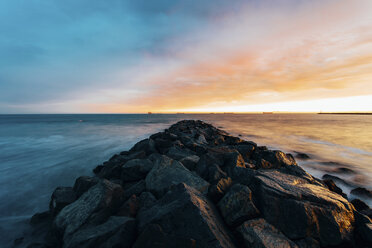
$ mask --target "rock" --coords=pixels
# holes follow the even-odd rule
[[[185,184],[180,184],[174,187],[150,208],[139,212],[137,217],[138,221],[138,228],[141,233],[149,224],[158,224],[166,234],[173,236],[180,236],[184,238],[196,240],[196,247],[235,247],[230,235],[219,216],[218,212],[212,204],[198,191]]]
[[[80,176],[82,177],[77,178],[73,187],[73,189],[78,197],[79,197],[84,193],[89,190],[92,186],[96,185],[99,181],[99,179],[95,177],[84,176]]]
[[[132,195],[120,208],[116,214],[118,216],[134,217],[135,218],[138,212],[140,205],[139,201],[136,196],[137,195]]]
[[[52,217],[49,211],[44,211],[46,212],[37,213],[32,216],[30,220],[30,224],[34,226],[35,225],[37,225],[46,221],[50,221],[48,220]]]
[[[202,192],[206,192],[208,188],[209,184],[197,175],[192,173],[179,162],[170,158],[166,156],[162,156],[161,159],[157,160],[152,170],[148,174],[146,178],[146,186],[147,190],[153,193],[159,197],[165,194],[168,189],[172,186],[180,183],[184,183]]]
[[[335,182],[343,184],[348,186],[352,186],[351,184],[340,178],[336,176],[328,174],[326,174],[322,176],[322,179],[325,180],[329,179],[335,181]]]
[[[51,197],[51,200],[49,204],[49,209],[50,213],[54,216],[58,214],[64,207],[70,204],[76,200],[77,196],[72,187],[57,187],[54,191]]]
[[[186,157],[188,157],[196,154],[190,150],[186,148],[181,149],[183,148],[176,147],[172,146],[168,151],[166,155],[171,158],[176,160],[180,160]]]
[[[259,214],[259,212],[254,204],[252,200],[252,192],[246,185],[234,184],[225,195],[218,203],[218,207],[226,223],[231,226],[236,226],[241,224],[245,221],[257,217]]]
[[[158,153],[165,154],[172,145],[172,141],[168,139],[161,138],[157,138],[153,141],[155,141],[155,145],[156,149],[160,152]]]
[[[282,248],[297,247],[297,245],[287,238],[279,231],[274,227],[265,221],[265,220],[261,218],[259,219],[250,220],[245,222],[239,227],[237,229],[243,240],[246,247],[269,248]]]
[[[137,181],[145,178],[148,172],[152,169],[153,165],[153,163],[148,159],[132,159],[134,160],[130,160],[123,165],[121,170],[122,174],[121,173],[121,178],[124,182]]]
[[[189,238],[185,238],[181,236],[172,236],[167,234],[163,232],[162,228],[156,224],[149,224],[145,229],[140,235],[133,246],[133,248],[146,248],[150,247],[155,248],[175,248],[173,247],[182,248],[192,248],[196,247],[196,241]]]
[[[371,247],[372,245],[372,223],[370,218],[364,215],[357,212],[355,212],[356,225],[355,229],[356,235],[355,241],[356,240],[358,247],[363,247],[363,246],[367,247]]]
[[[139,208],[143,210],[151,207],[155,204],[156,200],[155,196],[152,193],[148,192],[143,192],[139,197]]]
[[[346,199],[347,199],[347,195],[344,193],[343,193],[342,189],[337,186],[334,182],[333,180],[329,179],[326,179],[322,180],[325,185],[326,185],[328,189],[342,196]]]
[[[353,174],[355,174],[357,173],[353,170],[349,168],[345,167],[339,167],[335,169],[332,171],[336,173]]]
[[[114,184],[107,180],[103,180],[96,185],[92,187],[77,200],[71,204],[62,209],[55,219],[54,224],[56,231],[60,234],[64,234],[64,238],[68,239],[70,235],[80,228],[83,225],[89,222],[94,222],[94,218],[100,214],[101,214],[107,217],[112,213],[121,205],[123,196],[123,191],[120,185]]]
[[[231,178],[223,178],[219,180],[217,184],[213,185],[210,185],[209,189],[208,187],[208,197],[215,203],[216,203],[224,196],[226,191],[231,187],[232,183],[232,182]]]
[[[253,152],[252,159],[256,161],[257,161],[257,165],[259,168],[266,169],[277,169],[282,167],[286,167],[297,166],[297,164],[292,155],[283,153],[283,152],[276,150],[273,151],[269,150],[259,150],[254,153]]]
[[[348,242],[352,234],[354,221],[353,208],[351,204],[344,198],[337,194],[330,191],[323,186],[309,183],[309,180],[275,171],[261,171],[255,178],[257,180],[253,189],[253,193],[258,200],[259,209],[266,220],[281,231],[291,239],[301,239],[309,237],[319,240],[322,246],[337,246]]]
[[[351,202],[357,211],[359,211],[368,210],[369,208],[369,207],[366,203],[359,199],[353,199]]]
[[[139,196],[144,190],[145,192],[146,186],[145,180],[142,180],[133,185],[129,188],[124,191],[124,194],[123,199],[126,200],[130,198],[133,195]]]
[[[239,152],[235,151],[233,151],[231,152],[226,154],[225,157],[225,162],[223,167],[222,167],[224,171],[226,171],[229,176],[232,176],[234,169],[237,167],[245,168],[245,162],[242,156]]]
[[[71,239],[67,240],[64,244],[63,248],[90,248],[94,247],[105,248],[111,248],[115,247],[130,248],[134,242],[135,236],[135,219],[125,217],[111,216],[106,222],[100,225],[96,226],[91,226],[86,228],[80,229],[72,235]]]
[[[196,166],[200,159],[200,157],[196,155],[193,155],[185,157],[181,159],[180,160],[180,161],[185,167],[191,171],[195,170]]]
[[[310,156],[308,154],[300,152],[294,151],[296,155],[294,156],[297,158],[302,160],[306,160],[310,159]]]
[[[308,237],[304,239],[296,240],[295,242],[299,248],[320,248],[320,245],[318,241],[312,238]]]
[[[155,143],[153,139],[149,138],[150,139],[145,139],[135,144],[130,150],[130,152],[134,152],[143,151],[145,152],[146,156],[148,156],[153,153],[157,153],[158,152],[156,148]]]
[[[243,157],[244,160],[249,160],[254,151],[257,146],[255,143],[251,142],[252,143],[244,142],[232,147],[232,148],[237,150]]]
[[[349,192],[354,195],[365,197],[372,198],[372,191],[365,188],[359,187],[354,189]]]

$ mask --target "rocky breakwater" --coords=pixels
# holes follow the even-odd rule
[[[372,224],[370,218],[355,209],[342,192],[330,181],[325,182],[313,177],[298,166],[292,155],[258,146],[253,142],[240,139],[201,121],[180,121],[163,132],[157,133],[139,142],[131,150],[122,152],[94,169],[95,177],[79,177],[72,187],[59,187],[53,192],[48,212],[36,214],[31,220],[33,231],[31,235],[15,241],[15,246],[26,246],[32,242],[29,247],[62,247],[66,248],[85,247],[222,247],[371,247],[372,243]]]

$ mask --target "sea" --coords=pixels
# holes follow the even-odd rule
[[[338,184],[351,199],[356,197],[349,193],[352,188],[361,186],[372,190],[372,115],[331,115],[309,114],[81,114],[29,115],[0,115],[0,247],[10,247],[15,239],[20,237],[29,230],[28,220],[34,213],[47,210],[52,192],[58,186],[72,186],[76,178],[82,175],[93,175],[92,169],[121,151],[130,149],[134,144],[152,134],[163,130],[178,121],[186,119],[204,120],[234,135],[272,149],[277,149],[293,154],[306,153],[310,159],[297,159],[298,164],[315,177],[321,178],[326,173],[343,179]],[[371,206],[372,202],[368,199],[362,199]]]

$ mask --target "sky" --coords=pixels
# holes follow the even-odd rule
[[[282,111],[297,112],[372,111],[372,0],[213,0],[153,0],[110,0],[1,0],[0,5],[0,113],[92,113],[203,112],[243,112]]]

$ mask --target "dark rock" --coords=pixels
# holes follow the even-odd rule
[[[274,247],[278,248],[282,248],[297,247],[297,245],[287,238],[279,231],[275,227],[271,225],[261,218],[262,219],[256,219],[247,221],[242,224],[237,230],[241,236],[244,241],[245,246],[248,247],[271,248]]]
[[[84,176],[80,176],[82,177],[77,178],[73,187],[73,189],[78,197],[79,197],[84,193],[89,190],[92,186],[96,185],[99,181],[99,179],[95,177]]]
[[[294,156],[297,158],[302,160],[306,160],[310,159],[310,156],[308,154],[300,152],[294,151],[296,155]]]
[[[196,169],[196,166],[200,159],[200,157],[195,155],[190,155],[192,156],[188,156],[181,159],[180,162],[188,169],[192,171]]]
[[[133,248],[146,248],[150,247],[155,248],[175,248],[173,247],[182,248],[196,248],[196,241],[189,238],[185,238],[181,236],[172,236],[164,233],[160,225],[154,224],[149,224],[145,229],[140,235],[133,246]]]
[[[95,174],[99,174],[104,167],[103,165],[99,165],[97,166],[93,169],[93,173]]]
[[[145,139],[135,144],[130,150],[130,152],[133,152],[144,151],[146,154],[148,156],[153,153],[157,153],[158,152],[156,148],[154,140],[150,138],[151,139]]]
[[[298,246],[300,248],[320,248],[320,245],[318,241],[312,238],[308,237],[304,239],[296,240],[295,242]]]
[[[349,192],[354,195],[365,197],[372,198],[372,191],[365,188],[359,187],[354,189]]]
[[[54,191],[51,197],[51,202],[50,200],[49,209],[50,213],[54,216],[58,214],[64,207],[74,202],[77,198],[76,194],[73,189],[72,187],[57,187]]]
[[[159,138],[158,138],[154,140],[155,142],[155,146],[158,151],[162,154],[165,154],[172,145],[172,141],[167,139]]]
[[[225,156],[225,162],[223,168],[227,173],[230,176],[232,176],[234,169],[237,167],[245,168],[245,162],[242,156],[239,152],[235,151],[234,151],[227,153]]]
[[[152,193],[148,192],[143,192],[139,197],[139,208],[142,210],[152,207],[155,204],[156,200],[155,196]]]
[[[353,170],[349,168],[345,167],[339,167],[335,169],[332,171],[336,173],[353,174],[355,174],[357,173]]]
[[[186,148],[181,149],[183,148],[176,147],[172,146],[168,151],[166,155],[171,158],[176,160],[180,160],[186,157],[191,156],[196,154],[190,150]]]
[[[254,196],[258,199],[258,206],[265,219],[281,231],[291,239],[301,239],[309,237],[319,240],[322,246],[335,246],[347,243],[351,238],[354,223],[353,206],[344,198],[337,194],[330,191],[323,186],[309,183],[309,181],[305,179],[291,175],[281,173],[277,171],[262,171],[255,177],[257,181],[254,188],[252,188]]]
[[[351,202],[357,211],[360,211],[358,212],[369,209],[369,207],[366,203],[359,199],[353,199]]]
[[[224,196],[226,191],[231,187],[232,183],[232,182],[231,178],[223,178],[219,180],[217,184],[213,185],[210,185],[209,189],[208,187],[208,197],[215,203],[217,203]]]
[[[335,181],[335,182],[343,184],[348,186],[352,186],[352,185],[339,177],[333,175],[327,174],[326,174],[322,176],[322,179],[325,180],[329,179]]]
[[[252,192],[247,186],[239,184],[234,184],[229,190],[222,199],[218,202],[218,207],[226,223],[231,226],[236,226],[241,224],[245,221],[257,217],[259,214],[259,212],[254,204],[252,200]]]
[[[152,161],[148,159],[132,159],[134,160],[130,160],[123,165],[121,169],[121,178],[124,182],[137,181],[145,178],[148,172],[152,169],[153,165]]]
[[[213,184],[218,183],[219,180],[223,178],[227,178],[228,177],[226,172],[225,172],[216,164],[212,164],[212,165],[208,167],[206,173],[204,173],[204,179]]]
[[[145,192],[146,186],[145,180],[142,180],[133,185],[129,188],[124,191],[124,194],[123,199],[126,200],[133,195],[139,196],[144,190]]]
[[[280,151],[276,150],[270,151],[272,150],[263,150],[261,151],[257,151],[253,153],[252,158],[253,160],[257,161],[257,164],[258,168],[267,169],[276,169],[284,167],[298,166],[295,160],[291,154],[286,154]]]
[[[30,224],[33,225],[37,225],[46,221],[50,221],[48,220],[52,217],[49,211],[44,211],[46,212],[37,213],[32,216],[30,220]]]
[[[62,209],[56,217],[54,223],[55,228],[58,233],[63,235],[65,239],[69,239],[70,236],[83,225],[89,222],[93,222],[95,216],[102,215],[107,219],[109,215],[115,212],[117,208],[121,205],[123,196],[123,191],[121,186],[110,182],[108,180],[104,180],[92,187],[77,200],[71,204]]]
[[[79,230],[74,233],[70,239],[66,240],[64,244],[64,248],[89,248],[98,247],[102,248],[111,247],[116,247],[129,248],[133,245],[135,237],[135,219],[126,217],[111,216],[106,222],[100,225],[96,226],[90,226]]]
[[[138,212],[138,227],[141,233],[149,224],[156,224],[160,225],[164,232],[172,236],[180,236],[184,238],[195,240],[197,247],[235,247],[232,241],[228,231],[219,217],[218,212],[210,202],[198,191],[184,184],[179,184],[171,189],[168,193],[158,200],[154,206],[146,210]]]
[[[356,222],[355,227],[356,237],[355,241],[356,240],[358,247],[372,247],[372,223],[370,218],[360,213],[356,212],[355,211],[355,216]]]
[[[140,207],[140,204],[138,198],[137,199],[136,195],[132,195],[120,208],[116,214],[118,216],[134,217],[135,218],[137,214]]]
[[[329,179],[326,179],[322,180],[325,185],[326,185],[328,189],[342,196],[346,199],[347,199],[347,195],[344,193],[343,193],[342,189],[337,186],[334,182],[333,180]]]
[[[146,186],[147,190],[153,193],[159,197],[163,195],[172,185],[175,185],[180,183],[184,183],[202,192],[206,192],[208,188],[209,184],[197,175],[192,173],[179,162],[170,158],[166,156],[162,156],[161,159],[157,160],[152,170],[148,174],[146,178]]]

